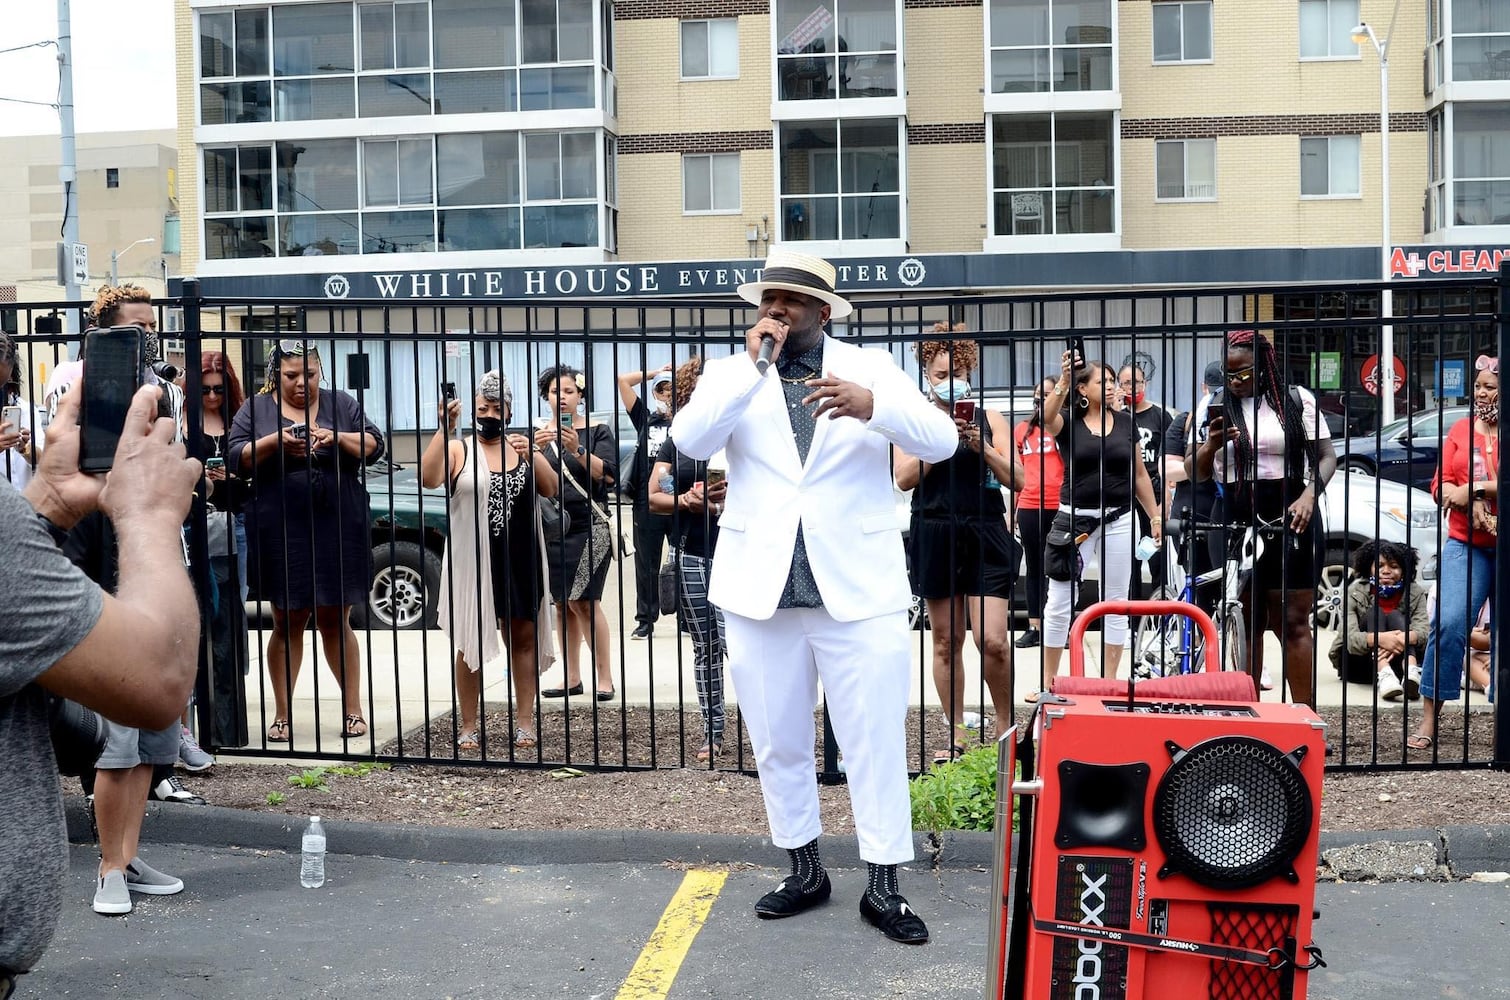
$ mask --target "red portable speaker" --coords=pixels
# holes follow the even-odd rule
[[[1143,997],[1188,1000],[1304,1000],[1308,971],[1320,957],[1311,940],[1324,750],[1324,724],[1307,706],[1256,702],[1247,683],[1248,700],[1209,698],[1211,679],[1168,679],[1195,690],[1194,701],[1166,684],[1109,694],[1056,693],[1042,698],[1036,779],[1018,784],[1017,791],[1037,796],[1018,850],[1028,852],[1011,918],[1014,942],[993,927],[997,995],[1045,1000],[1136,1000]],[[1078,620],[1070,642],[1072,662],[1087,620],[1106,613],[1163,614],[1195,611],[1170,601],[1094,605]],[[1002,878],[1003,908],[1008,906],[1010,879]]]

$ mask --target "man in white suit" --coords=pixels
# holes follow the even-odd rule
[[[849,313],[851,305],[834,291],[835,268],[819,258],[778,249],[769,256],[759,282],[739,286],[739,296],[759,307],[757,323],[746,332],[746,352],[707,363],[694,393],[673,421],[672,437],[681,453],[703,461],[722,448],[727,456],[727,509],[723,510],[708,597],[725,615],[729,670],[756,755],[773,842],[791,855],[792,874],[755,904],[760,918],[789,917],[826,901],[832,889],[818,856],[819,814],[814,754],[817,681],[822,681],[835,734],[843,752],[861,856],[869,866],[869,883],[859,905],[863,916],[893,940],[922,944],[928,928],[898,891],[896,865],[913,859],[904,729],[910,673],[909,589],[891,479],[890,445],[935,463],[954,455],[959,431],[883,350],[865,349],[824,336],[824,324]],[[769,337],[774,371],[763,372],[756,360]]]

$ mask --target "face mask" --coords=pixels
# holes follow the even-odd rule
[[[500,417],[486,416],[477,416],[474,421],[476,432],[479,438],[490,441],[500,439],[502,432],[502,421]]]
[[[934,387],[934,394],[940,401],[951,404],[956,401],[968,399],[973,389],[967,379],[953,378]]]
[[[1475,416],[1480,420],[1488,424],[1494,425],[1498,423],[1499,415],[1499,404],[1497,400],[1487,404],[1475,404],[1474,408]]]
[[[1146,392],[1142,391],[1135,391],[1130,395],[1130,400],[1133,405],[1141,405],[1145,400],[1146,396]]]
[[[1403,589],[1403,583],[1399,582],[1392,584],[1383,584],[1379,582],[1377,577],[1373,577],[1370,581],[1375,591],[1379,596],[1386,597],[1392,597],[1398,595]]]

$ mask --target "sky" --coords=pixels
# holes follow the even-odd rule
[[[119,130],[175,127],[173,0],[70,0],[76,133]],[[0,53],[0,98],[55,104],[58,96],[57,47],[50,45]],[[0,0],[0,50],[58,39],[57,0]],[[59,116],[55,109],[0,100],[0,135],[60,134]]]

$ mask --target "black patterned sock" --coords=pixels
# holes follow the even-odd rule
[[[805,893],[813,892],[820,886],[824,871],[819,855],[819,850],[817,838],[796,849],[788,849],[792,867],[792,874],[798,878],[800,890]]]
[[[899,887],[896,864],[887,865],[868,863],[869,874],[866,894],[877,908],[884,907],[888,895],[899,894]]]

